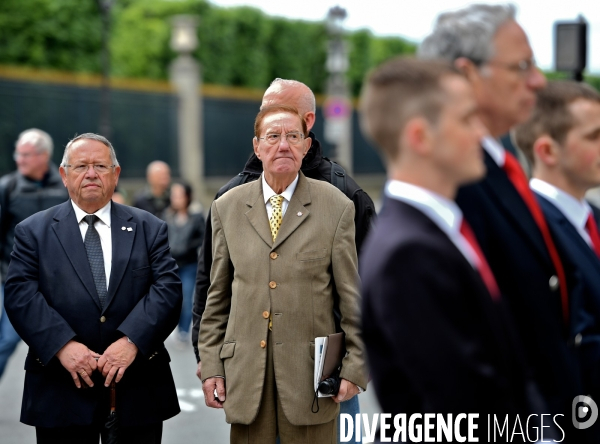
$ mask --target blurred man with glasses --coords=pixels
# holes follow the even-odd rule
[[[536,104],[536,92],[545,87],[546,81],[542,73],[536,68],[531,47],[526,34],[516,20],[516,11],[514,5],[491,5],[475,4],[460,10],[441,14],[438,18],[433,31],[423,42],[418,52],[421,58],[443,58],[451,61],[464,73],[474,89],[480,111],[479,116],[491,135],[481,141],[487,173],[483,181],[460,188],[456,200],[472,228],[515,319],[527,358],[550,413],[564,415],[558,422],[566,432],[567,442],[583,442],[567,424],[573,399],[582,392],[572,348],[567,342],[570,290],[566,276],[568,265],[558,251],[541,208],[530,189],[526,176],[515,156],[500,144],[499,139],[516,125],[528,119]]]
[[[67,199],[68,195],[63,185],[57,168],[51,161],[53,142],[49,134],[39,129],[29,129],[19,134],[14,154],[14,159],[17,166],[17,170],[0,178],[0,274],[3,288],[13,245],[14,231],[17,224],[33,214],[63,202]],[[3,374],[8,360],[21,340],[4,314],[2,304],[0,318],[0,379]]]

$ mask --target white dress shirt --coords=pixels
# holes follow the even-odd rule
[[[112,265],[112,248],[111,223],[111,200],[102,208],[93,214],[101,220],[97,220],[94,225],[99,235],[103,254],[107,288],[108,290]],[[88,226],[87,222],[84,219],[84,217],[90,215],[82,210],[71,200],[79,227],[83,241],[87,232]]]
[[[506,152],[504,148],[497,140],[490,136],[486,136],[481,140],[481,144],[484,149],[497,164],[501,168],[503,168],[505,164]]]
[[[401,201],[410,205],[422,212],[438,226],[447,236],[474,268],[478,270],[479,258],[469,243],[460,232],[463,216],[461,211],[455,202],[424,188],[404,182],[395,180],[387,181],[385,189],[385,194],[389,197]]]
[[[269,199],[273,196],[277,195],[267,183],[264,177],[264,171],[261,175],[263,194],[269,220],[271,217],[273,209]],[[284,216],[299,179],[299,175],[297,175],[293,182],[283,191],[280,195],[284,197],[282,204],[282,218]]]
[[[587,221],[589,216],[592,212],[590,205],[584,199],[579,200],[567,193],[551,184],[536,178],[530,180],[530,188],[534,191],[546,198],[560,211],[575,228],[588,245],[593,249],[593,245],[590,237],[585,227]]]

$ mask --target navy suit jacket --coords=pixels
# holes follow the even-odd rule
[[[363,333],[375,390],[383,411],[390,414],[423,412],[444,413],[476,412],[527,415],[533,407],[529,402],[540,402],[530,396],[529,375],[509,317],[502,301],[494,301],[478,273],[442,230],[422,212],[407,204],[387,197],[384,206],[361,254],[361,271],[363,302]]]
[[[536,194],[548,222],[549,226],[561,255],[567,259],[567,273],[569,278],[571,319],[569,337],[576,349],[582,371],[585,393],[593,395],[596,400],[600,393],[600,260],[596,254],[585,241],[573,225],[557,207],[543,196]],[[597,216],[599,209],[592,207]]]
[[[30,425],[45,427],[59,427],[91,424],[99,404],[105,399],[102,375],[94,371],[94,388],[76,389],[70,375],[55,355],[70,339],[80,342],[101,355],[107,347],[122,336],[128,336],[139,348],[136,359],[126,371],[116,390],[117,409],[122,424],[126,426],[156,423],[177,414],[179,408],[169,363],[170,359],[163,343],[177,323],[181,307],[181,283],[178,277],[176,264],[170,255],[166,224],[145,211],[113,203],[111,207],[112,267],[106,304],[101,307],[71,200],[34,215],[17,225],[15,232],[15,242],[5,288],[5,307],[13,326],[30,348],[25,363],[26,374],[21,416],[21,421]]]
[[[485,159],[487,174],[483,181],[460,188],[456,200],[473,230],[489,263],[514,318],[528,361],[534,372],[534,377],[549,407],[552,414],[564,414],[567,421],[570,416],[571,404],[574,397],[583,394],[580,381],[578,368],[572,347],[568,347],[568,335],[561,311],[560,293],[558,288],[551,288],[549,282],[555,271],[541,233],[525,203],[505,173],[486,152]]]

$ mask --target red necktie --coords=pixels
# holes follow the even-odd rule
[[[541,208],[529,186],[527,178],[517,159],[510,153],[506,151],[504,170],[529,209],[533,218],[540,230],[549,253],[550,257],[555,268],[559,283],[564,321],[568,324],[569,315],[568,294],[567,289],[565,272],[558,253],[552,238]]]
[[[600,236],[596,222],[592,214],[590,213],[587,220],[585,227],[591,239],[593,247],[593,249],[596,253],[600,258]]]
[[[493,299],[498,301],[500,298],[500,291],[492,271],[480,247],[472,230],[464,218],[460,227],[460,232],[470,245],[476,254],[479,260],[478,269],[480,275]]]

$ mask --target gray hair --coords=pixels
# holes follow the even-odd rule
[[[277,78],[275,78],[268,87],[271,88],[272,86],[279,85],[283,89],[291,87],[303,87],[307,91],[301,95],[300,103],[299,103],[301,110],[304,109],[316,113],[316,100],[313,92],[308,86],[301,82],[296,80]]]
[[[77,135],[72,139],[66,145],[61,163],[62,168],[66,168],[69,162],[68,157],[70,148],[74,142],[85,139],[98,141],[108,147],[109,149],[111,161],[114,166],[119,166],[115,151],[111,143],[104,137],[100,135],[92,133],[85,133],[80,135]]]
[[[480,66],[489,61],[494,56],[494,49],[493,40],[496,33],[501,26],[509,21],[515,20],[516,9],[513,4],[496,5],[478,4],[473,4],[461,10],[443,13],[438,18],[433,31],[422,43],[418,49],[417,53],[419,57],[424,59],[441,58],[453,61],[460,57],[464,57],[472,61],[475,65]]]
[[[51,157],[53,150],[53,143],[52,139],[50,135],[44,131],[36,128],[32,128],[24,131],[20,133],[17,140],[15,144],[15,148],[24,143],[31,143],[35,147],[38,152],[47,152]]]

